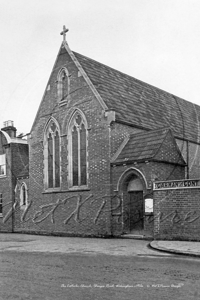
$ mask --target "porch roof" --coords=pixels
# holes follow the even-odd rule
[[[161,147],[162,147],[167,135],[172,132],[168,128],[164,128],[164,129],[155,130],[146,132],[142,132],[137,134],[132,134],[127,141],[127,142],[117,157],[113,162],[114,164],[117,163],[121,163],[139,161],[147,161],[155,159],[156,160],[164,161],[165,159],[166,158],[161,159],[159,154]],[[172,141],[177,147],[176,150],[179,158],[177,160],[178,164],[185,165],[185,163],[173,137],[172,133],[171,135]]]

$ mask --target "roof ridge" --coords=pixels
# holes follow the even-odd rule
[[[162,142],[157,149],[157,150],[154,155],[153,158],[155,158],[155,157],[159,152],[159,151],[163,145],[166,139],[169,132],[169,130],[168,130],[163,138],[163,141]]]
[[[91,80],[90,79],[87,73],[82,66],[75,54],[69,47],[67,43],[64,43],[64,46],[67,52],[70,56],[72,60],[78,69],[81,73],[86,82],[92,91],[96,98],[99,102],[99,103],[102,107],[105,110],[109,109],[108,108],[105,102],[102,98],[98,91],[95,87]]]
[[[74,51],[74,55],[80,63],[104,102],[108,108],[114,110],[116,113],[116,122],[122,123],[142,129],[146,131],[147,129],[156,130],[162,128],[171,128],[177,137],[196,142],[198,139],[198,126],[200,115],[200,106],[172,94],[140,80],[86,56]]]
[[[174,94],[164,90],[158,87],[148,83],[142,80],[136,78],[130,75],[119,70],[109,66],[94,59],[79,53],[75,51],[71,51],[76,55],[77,54],[85,58],[95,62],[112,70],[126,76],[131,78],[150,87],[150,88],[154,88],[164,93],[176,98],[187,102],[191,104],[191,103],[198,106],[198,107],[200,106],[192,102],[178,96],[174,95]]]
[[[115,153],[112,157],[111,159],[111,163],[115,161],[122,151],[130,139],[130,136],[126,136],[121,144]]]
[[[152,133],[156,133],[157,132],[166,130],[166,131],[170,130],[170,127],[164,127],[162,128],[156,129],[145,131],[147,132],[142,132],[134,133],[130,134],[130,137],[135,136],[144,135],[148,134],[149,135]]]
[[[170,131],[166,134],[170,134],[172,138],[174,144],[176,148],[178,153],[179,153],[180,157],[184,162],[186,164],[187,166],[187,164],[184,158],[180,149],[179,148],[174,136],[172,130],[168,130]]]

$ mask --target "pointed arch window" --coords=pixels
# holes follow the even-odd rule
[[[58,126],[54,120],[51,120],[48,125],[45,133],[44,146],[44,162],[45,166],[44,170],[45,180],[45,187],[48,188],[59,188],[60,186],[60,132]]]
[[[79,112],[76,112],[72,118],[69,127],[69,179],[69,183],[71,187],[76,187],[87,186],[87,127],[86,122],[82,116]]]
[[[23,208],[27,206],[28,195],[27,188],[26,184],[23,182],[20,189],[20,207]]]
[[[58,99],[61,101],[65,100],[66,98],[69,94],[69,90],[70,84],[68,70],[65,68],[63,68],[59,71],[57,81],[57,85]]]

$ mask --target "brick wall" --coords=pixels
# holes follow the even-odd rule
[[[200,145],[196,143],[194,143],[187,141],[183,141],[179,139],[176,139],[177,144],[179,148],[186,163],[188,163],[188,167],[186,170],[186,179],[188,174],[188,178],[196,178],[200,177]]]
[[[162,163],[154,162],[150,162],[146,163],[130,164],[124,165],[112,166],[111,170],[112,186],[112,193],[116,203],[118,198],[120,198],[121,193],[118,189],[118,185],[121,175],[126,172],[132,168],[137,171],[141,172],[146,180],[147,184],[147,189],[144,189],[143,193],[144,197],[152,197],[152,183],[157,177],[159,180],[178,179],[184,179],[184,167],[171,164]],[[117,235],[122,234],[126,227],[123,223],[123,212],[125,208],[121,206],[126,205],[125,201],[128,201],[128,195],[125,196],[123,196],[123,202],[121,198],[121,205],[118,209],[113,211],[114,217],[112,217],[112,225],[113,235]],[[145,215],[144,224],[145,235],[153,234],[153,216],[149,215]],[[116,204],[112,206],[117,207]]]
[[[42,101],[31,133],[31,137],[29,143],[30,161],[29,182],[29,199],[32,203],[27,213],[26,220],[23,224],[19,225],[24,231],[54,234],[104,236],[111,234],[110,216],[111,214],[110,191],[110,165],[109,161],[110,145],[109,140],[110,130],[108,122],[102,110],[101,106],[88,86],[69,56],[66,52],[61,52],[48,83],[48,87]],[[81,110],[85,116],[88,124],[88,186],[87,190],[83,190],[71,191],[68,185],[68,177],[67,126],[73,112],[77,108]],[[60,191],[44,191],[44,166],[43,143],[45,126],[52,115],[55,118],[60,126],[61,134],[61,187]],[[70,75],[70,94],[65,102],[60,105],[57,95],[57,86],[56,82],[58,71],[62,66],[66,66]]]
[[[143,130],[130,126],[115,122],[114,121],[111,125],[111,157],[115,154],[119,147],[121,145],[125,138],[131,134],[142,132]]]
[[[0,232],[12,232],[12,226],[13,222],[12,213],[12,189],[9,171],[8,170],[7,177],[3,178],[0,178],[0,192],[2,195],[2,200],[3,206],[2,211],[3,209],[2,216],[0,216]]]
[[[24,178],[19,178],[17,181],[17,186],[15,189],[15,203],[13,207],[13,231],[16,232],[23,232],[26,227],[27,219],[27,215],[31,205],[31,202],[29,198],[29,179],[27,176]],[[28,200],[28,205],[25,207],[22,206],[20,200],[20,192],[21,186],[24,182],[25,183],[27,187],[28,195],[27,202]]]
[[[192,143],[189,143],[189,174],[189,178],[199,178],[200,176],[200,145]]]
[[[15,178],[19,177],[18,176],[27,165],[29,161],[28,152],[28,146],[27,144],[13,143],[10,145],[12,156],[12,173]]]
[[[11,232],[12,230],[12,193],[13,189],[12,182],[11,161],[11,150],[9,145],[7,145],[7,142],[3,134],[0,131],[0,154],[6,154],[6,176],[4,176],[0,177],[0,193],[2,194],[2,198],[3,212],[1,217],[0,215],[0,231],[3,232]],[[7,219],[10,214],[11,218]]]
[[[126,136],[133,133],[141,132],[141,130],[136,128],[117,123],[109,124],[108,120],[105,116],[105,112],[76,66],[64,49],[62,49],[59,55],[49,80],[33,126],[29,143],[30,166],[29,177],[29,200],[31,204],[27,209],[24,217],[23,213],[20,209],[15,215],[16,219],[16,225],[15,229],[19,231],[55,234],[100,236],[117,235],[122,233],[122,202],[116,190],[119,179],[122,173],[132,167],[141,171],[146,179],[148,190],[144,192],[144,196],[152,192],[152,181],[156,179],[162,180],[173,179],[181,179],[185,177],[184,168],[175,164],[152,162],[117,166],[110,168],[110,158],[114,155]],[[68,143],[67,130],[69,121],[73,113],[77,108],[84,114],[88,124],[88,188],[83,190],[71,191],[68,184]],[[51,117],[55,118],[59,125],[61,136],[61,189],[52,191],[45,190],[44,185],[44,135],[45,127]],[[61,67],[67,67],[70,77],[70,92],[66,99],[61,103],[57,95],[57,75]],[[167,139],[165,148],[161,154],[174,162],[178,158],[173,156],[172,146]],[[145,225],[148,230],[152,231],[153,226],[152,216],[146,218],[152,221]]]
[[[0,145],[1,153],[6,153],[6,176],[0,178],[0,192],[3,198],[3,213],[0,217],[0,232],[12,232],[14,224],[14,209],[15,189],[17,182],[17,177],[24,168],[28,162],[28,145],[24,144],[12,143],[8,145],[4,142],[4,149]]]
[[[178,179],[183,179],[184,177],[184,167],[176,165],[159,162],[150,162],[146,163],[142,162],[144,163],[130,164],[125,164],[116,166],[112,166],[111,173],[113,186],[113,190],[117,189],[117,184],[121,175],[126,171],[131,168],[135,168],[137,170],[141,171],[145,178],[150,189],[152,188],[152,183],[155,179],[160,180],[166,180],[171,179],[169,180]]]
[[[200,186],[196,188],[185,188],[161,190],[154,190],[153,194],[154,202],[154,239],[180,240],[193,240],[200,241]]]
[[[158,152],[154,157],[154,159],[159,161],[163,161],[176,164],[184,164],[185,162],[182,157],[178,147],[174,138],[170,130],[168,132]]]

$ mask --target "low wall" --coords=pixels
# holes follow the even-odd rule
[[[193,180],[179,180],[169,181],[155,182],[153,188],[154,210],[154,239],[181,240],[191,240],[200,241],[200,179],[195,179]]]

